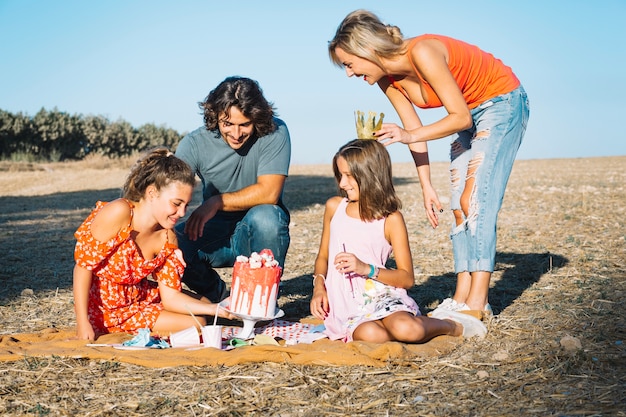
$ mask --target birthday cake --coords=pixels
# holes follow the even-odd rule
[[[274,317],[276,310],[276,303],[282,269],[274,258],[271,250],[265,249],[259,253],[253,252],[250,257],[238,256],[234,265],[231,288],[230,307],[230,312],[256,317]]]

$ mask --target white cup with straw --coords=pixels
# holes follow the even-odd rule
[[[211,347],[219,349],[222,349],[222,325],[217,325],[217,321],[219,310],[219,304],[217,304],[216,309],[214,320],[213,324],[204,326],[201,328],[203,343],[205,347]]]

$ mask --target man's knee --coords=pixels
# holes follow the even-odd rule
[[[245,221],[253,231],[261,233],[276,233],[281,228],[288,227],[289,219],[287,215],[281,207],[274,205],[265,204],[263,205],[256,206],[249,210],[245,217]]]
[[[289,226],[289,215],[281,207],[274,205],[261,205],[249,210],[243,221],[239,232],[234,240],[234,247],[239,248],[240,252],[244,253],[254,251],[259,251],[265,249],[271,249],[276,260],[283,266],[288,248],[290,243]]]

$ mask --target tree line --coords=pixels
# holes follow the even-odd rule
[[[100,115],[73,115],[54,109],[50,111],[43,108],[32,117],[21,112],[14,114],[0,109],[0,160],[10,160],[49,161],[54,162],[81,159],[90,154],[97,154],[112,158],[123,157],[158,146],[165,146],[174,150],[183,136],[171,128],[147,124],[136,128],[124,120],[111,121]]]

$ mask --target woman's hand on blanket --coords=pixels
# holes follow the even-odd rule
[[[77,323],[77,331],[76,335],[79,340],[84,340],[95,341],[95,333],[92,326],[89,321],[85,322],[79,320]]]

